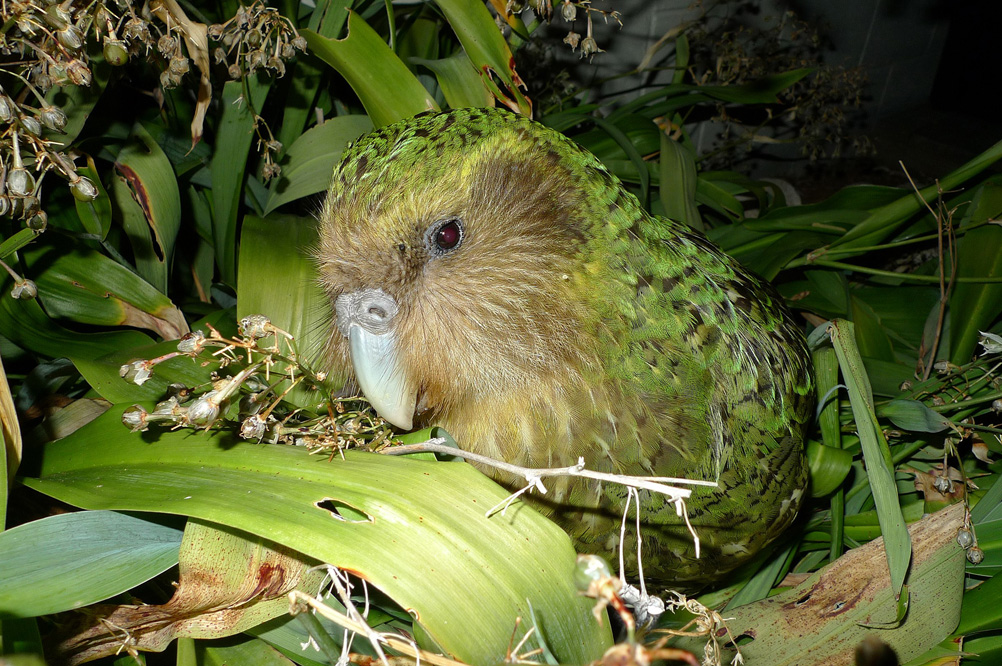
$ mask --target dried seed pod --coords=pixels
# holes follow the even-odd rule
[[[177,39],[170,35],[164,35],[157,41],[157,49],[165,56],[172,56],[177,49],[178,45]]]
[[[19,117],[19,124],[24,131],[29,134],[36,137],[40,136],[42,132],[42,126],[38,119],[37,119],[32,116],[23,115]]]
[[[561,8],[561,15],[564,21],[568,22],[572,22],[576,19],[577,13],[577,7],[568,0],[565,0]]]
[[[47,213],[44,211],[39,211],[29,218],[26,226],[37,234],[39,234],[45,231],[47,227]]]
[[[39,115],[41,123],[45,125],[49,129],[61,132],[65,127],[67,123],[67,116],[59,107],[51,106],[46,106],[40,111]]]
[[[123,33],[125,37],[131,41],[136,40],[148,43],[151,39],[148,23],[140,18],[136,17],[126,22]]]
[[[219,392],[215,389],[204,394],[195,400],[188,408],[187,416],[190,423],[194,425],[205,426],[209,426],[219,417],[220,411],[220,406],[215,399]]]
[[[55,30],[62,30],[66,28],[70,25],[72,19],[70,13],[57,4],[54,4],[47,7],[43,16],[46,22]]]
[[[34,176],[26,169],[22,167],[14,167],[9,172],[7,176],[7,188],[11,194],[19,197],[23,197],[28,195],[34,191],[35,183]]]
[[[16,104],[5,95],[0,94],[0,122],[9,123],[14,119],[16,112]]]
[[[182,353],[194,356],[201,352],[205,342],[205,335],[200,331],[193,331],[184,335],[179,341],[177,346],[177,350]]]
[[[70,187],[72,195],[79,201],[85,202],[94,200],[99,196],[99,191],[92,181],[86,177],[78,177],[70,182]]]
[[[965,528],[958,530],[957,541],[962,548],[967,549],[974,545],[973,535],[971,531]]]
[[[123,424],[130,428],[132,432],[144,431],[148,429],[148,420],[149,414],[145,409],[138,405],[134,405],[123,412],[122,417]]]
[[[176,76],[181,77],[189,71],[189,58],[182,56],[174,56],[169,63],[169,70]]]
[[[242,335],[252,339],[260,339],[272,334],[274,330],[271,325],[270,319],[267,316],[259,314],[253,314],[245,317],[240,320],[239,330]]]
[[[16,281],[11,293],[12,298],[17,299],[29,300],[34,299],[37,295],[37,286],[31,279],[23,279],[19,281]]]
[[[64,28],[56,32],[56,38],[65,48],[74,51],[79,49],[83,45],[84,41],[83,35],[79,29],[73,25],[68,25]]]
[[[66,74],[70,81],[76,85],[80,85],[89,86],[92,79],[92,74],[88,66],[80,60],[73,60],[66,69]]]
[[[984,553],[978,546],[974,546],[967,550],[966,555],[967,558],[970,563],[976,565],[980,564],[984,559]]]
[[[941,493],[946,494],[950,493],[952,490],[952,483],[949,478],[940,476],[935,479],[933,483],[934,488]]]

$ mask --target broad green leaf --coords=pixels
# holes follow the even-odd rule
[[[347,115],[333,118],[306,131],[289,147],[281,163],[282,171],[280,176],[272,186],[264,210],[266,215],[288,202],[325,191],[329,186],[334,168],[339,163],[343,151],[350,142],[372,130],[372,123],[366,115]]]
[[[300,30],[301,35],[306,38],[311,51],[330,65],[344,77],[360,99],[375,127],[381,127],[428,110],[439,110],[438,105],[407,67],[389,48],[379,35],[356,12],[350,11],[348,21],[348,35],[342,40],[326,38],[310,30]]]
[[[878,415],[889,419],[897,426],[907,431],[933,433],[942,431],[950,428],[957,430],[956,426],[946,417],[934,411],[922,402],[906,399],[895,399],[881,406],[878,410]]]
[[[725,610],[751,603],[767,597],[781,573],[787,569],[791,560],[795,553],[792,546],[788,546],[779,553],[773,553],[767,562],[727,603]]]
[[[992,486],[977,502],[971,511],[971,519],[974,524],[977,525],[989,520],[995,520],[1002,519],[1002,483],[995,482]]]
[[[810,295],[824,300],[826,304],[823,311],[833,316],[838,316],[844,318],[849,315],[849,292],[848,281],[843,273],[830,270],[812,270],[804,272],[810,288]]]
[[[325,659],[323,652],[310,639],[310,635],[298,617],[281,617],[248,630],[245,633],[259,638],[302,666],[318,666],[329,663]],[[344,637],[344,629],[338,630],[332,621],[329,628],[325,625],[326,635],[340,643]],[[365,639],[355,639],[352,644],[352,652],[370,654]],[[339,606],[338,610],[343,612],[344,608],[333,598],[328,598],[323,601],[329,606]],[[381,627],[376,631],[389,631],[391,627]],[[316,615],[317,621],[325,621],[321,615]]]
[[[515,61],[510,49],[485,4],[466,0],[437,0],[436,2],[445,15],[473,65],[479,72],[484,85],[505,106],[528,117],[532,116],[532,104],[522,91],[525,85],[515,70]]]
[[[316,269],[311,251],[317,240],[317,219],[291,216],[272,215],[266,218],[247,217],[244,224],[241,246],[241,267],[238,289],[238,318],[253,314],[264,314],[277,326],[294,336],[297,353],[301,364],[315,371],[322,370],[323,354],[332,324],[330,309],[318,283]],[[286,399],[301,406],[316,402],[316,393],[297,387]],[[337,387],[343,379],[331,377]],[[296,294],[296,298],[289,298],[290,292]]]
[[[650,172],[648,166],[644,160],[641,153],[622,129],[617,125],[595,116],[592,121],[615,142],[618,147],[629,159],[636,172],[641,189],[640,201],[644,206],[649,205],[650,197]],[[612,166],[611,161],[606,158],[606,165]],[[614,172],[618,171],[613,167]]]
[[[22,348],[53,358],[92,359],[120,349],[140,346],[151,342],[149,337],[137,331],[124,330],[96,333],[82,333],[63,328],[51,320],[42,310],[37,301],[15,300],[9,295],[9,277],[4,283],[5,274],[1,274],[0,282],[0,334]]]
[[[1002,635],[995,633],[985,633],[987,634],[974,636],[963,642],[965,656],[962,659],[970,664],[975,664],[979,666],[988,666],[1002,662]],[[942,666],[954,666],[948,662]]]
[[[137,344],[125,345],[85,359],[77,357],[73,359],[74,365],[90,386],[108,401],[115,404],[142,401],[157,402],[165,398],[169,384],[179,383],[189,387],[205,386],[211,382],[215,366],[203,363],[203,359],[194,359],[185,355],[171,357],[155,365],[151,377],[140,386],[121,378],[120,366],[135,360],[151,360],[177,352],[178,341],[166,341],[154,345],[147,337]],[[232,317],[232,311],[219,311],[200,322],[196,322],[193,329],[208,333],[204,325],[207,321],[224,335],[235,335],[236,327]]]
[[[850,471],[853,458],[852,454],[842,449],[821,444],[814,440],[810,440],[807,447],[811,484],[811,493],[813,497],[823,497],[840,487]]]
[[[950,358],[954,364],[961,365],[968,362],[975,350],[981,331],[986,330],[997,320],[1002,309],[1002,284],[962,282],[955,285],[950,300],[951,337],[952,347]],[[957,241],[957,277],[989,277],[996,278],[1002,276],[1002,228],[996,222],[971,229]],[[971,213],[965,223],[974,224],[990,219],[998,220],[1002,215],[1002,180],[994,177],[979,188],[971,204]]]
[[[970,574],[993,575],[1002,571],[1002,484],[996,478],[991,488],[981,497],[971,511],[971,518],[977,537],[978,545],[984,553],[984,561],[977,565],[969,564],[968,569]]]
[[[960,622],[956,630],[956,635],[966,635],[981,631],[998,629],[1002,624],[1002,606],[999,602],[1002,597],[1002,576],[995,575],[964,594]]]
[[[900,614],[895,592],[884,565],[883,538],[850,551],[800,585],[762,601],[728,610],[727,626],[733,636],[747,635],[754,639],[740,646],[746,664],[766,663],[772,666],[822,666],[852,663],[855,647],[864,636],[877,630],[881,639],[889,643],[902,661],[921,655],[948,636],[956,626],[960,616],[963,585],[963,550],[956,544],[955,536],[962,519],[962,507],[958,505],[927,517],[911,527],[916,546],[914,563],[908,575],[909,608],[902,621],[897,621]],[[722,662],[727,663],[733,651],[728,649]]]
[[[707,206],[733,220],[743,219],[745,211],[743,206],[736,196],[720,185],[720,181],[716,181],[705,178],[697,173],[694,197],[696,202]]]
[[[0,620],[0,639],[2,639],[2,657],[6,666],[46,666],[46,662],[42,658],[44,647],[36,618],[14,618]]]
[[[38,236],[34,231],[29,228],[23,228],[13,234],[0,243],[0,259],[5,259],[22,248],[32,243]],[[2,278],[8,277],[5,270]]]
[[[828,324],[828,329],[848,391],[853,414],[862,447],[869,483],[872,490],[883,538],[886,543],[886,554],[892,589],[896,597],[901,592],[912,556],[912,546],[899,503],[890,451],[874,412],[872,392],[855,341],[853,323],[843,320],[836,320]]]
[[[199,666],[226,666],[244,664],[252,664],[256,666],[296,666],[294,662],[260,639],[251,639],[234,643],[217,645],[211,642],[201,641],[197,642],[195,648]]]
[[[272,84],[269,76],[249,76],[242,81],[228,81],[223,87],[221,104],[223,111],[210,167],[212,181],[213,243],[222,280],[231,285],[236,283],[237,231],[247,158],[254,138],[255,115],[260,112]]]
[[[855,335],[855,341],[860,354],[866,357],[889,361],[894,361],[894,349],[886,330],[880,318],[880,313],[872,308],[864,301],[852,295],[850,299],[850,313]]]
[[[702,231],[704,226],[695,202],[697,183],[696,165],[693,156],[686,147],[661,132],[661,145],[659,166],[660,172],[659,193],[665,216],[673,220],[679,221],[694,229]]]
[[[129,326],[150,330],[167,339],[176,339],[188,332],[188,326],[182,314],[166,296],[130,270],[101,254],[83,247],[72,248],[61,242],[50,242],[22,253],[24,260],[35,276],[40,298],[50,316],[64,318],[83,323],[104,326]]]
[[[591,613],[592,601],[580,596],[571,581],[576,557],[565,532],[524,505],[487,519],[485,511],[504,499],[508,493],[467,464],[425,462],[350,451],[342,457],[310,456],[303,448],[242,443],[223,431],[205,433],[152,431],[144,437],[129,434],[120,422],[123,406],[114,408],[69,437],[46,446],[38,478],[24,479],[26,485],[75,505],[93,509],[111,508],[179,513],[243,530],[351,571],[382,590],[414,615],[433,639],[458,658],[477,665],[503,659],[516,617],[528,617],[530,603],[548,643],[563,662],[578,663],[596,659],[609,644],[608,627],[598,627]],[[370,517],[358,523],[339,514],[338,506]]]
[[[897,349],[902,349],[901,342],[915,350],[922,344],[924,334],[927,340],[932,340],[933,330],[926,334],[924,330],[929,313],[934,312],[932,319],[934,324],[939,308],[939,293],[938,288],[897,285],[889,287],[869,286],[852,290],[852,299],[865,304],[878,319],[881,327]]]
[[[875,395],[894,397],[900,394],[902,382],[914,380],[914,366],[908,366],[901,363],[868,357],[863,357],[863,365],[870,380],[872,390]]]
[[[864,218],[843,236],[832,242],[831,247],[850,248],[864,247],[878,244],[888,237],[917,212],[924,209],[924,201],[934,201],[940,191],[947,192],[981,172],[1002,157],[1002,140],[987,150],[933,184],[916,192],[911,192],[894,201],[868,211]]]
[[[825,242],[825,235],[812,231],[799,232],[768,234],[756,243],[748,243],[733,250],[727,250],[729,254],[736,257],[746,266],[750,268],[766,279],[773,280],[789,263],[792,259],[806,250],[817,247],[820,243]]]
[[[60,657],[67,661],[80,662],[118,653],[121,637],[107,630],[109,625],[130,636],[130,644],[139,650],[161,652],[176,638],[220,638],[236,634],[289,612],[289,593],[296,588],[313,594],[319,589],[326,574],[319,570],[309,571],[314,562],[305,562],[299,554],[232,529],[193,519],[188,521],[180,542],[178,583],[170,600],[162,605],[124,604],[96,607],[90,620],[78,623],[75,633],[59,642]]]
[[[811,68],[803,68],[764,77],[756,81],[739,85],[699,86],[698,91],[724,101],[740,104],[768,104],[778,102],[778,93],[787,89],[815,70]]]
[[[314,112],[316,99],[323,77],[323,67],[319,61],[310,54],[298,56],[295,62],[289,63],[289,72],[285,79],[285,91],[281,125],[277,131],[276,138],[286,147],[291,146],[303,133]],[[318,32],[325,37],[336,37],[340,32],[348,16],[347,8],[352,4],[352,0],[334,0],[316,4],[310,16],[308,28]]]
[[[771,104],[777,102],[777,94],[794,84],[813,70],[807,69],[798,69],[738,85],[702,86],[693,84],[675,83],[663,86],[622,105],[607,117],[612,120],[619,115],[639,112],[649,118],[667,115],[683,108],[716,99],[742,104]],[[653,103],[663,98],[665,102]]]
[[[433,72],[445,98],[450,108],[473,107],[485,107],[492,106],[494,97],[485,86],[476,67],[462,50],[449,57],[436,60],[413,58],[409,61],[428,68]]]
[[[112,193],[133,248],[137,270],[144,279],[163,293],[167,293],[167,278],[174,247],[181,220],[180,196],[177,181],[171,163],[155,140],[140,122],[133,126],[132,139],[118,154],[115,164],[117,176],[113,181]]]
[[[409,17],[405,27],[398,31],[395,51],[405,63],[417,64],[415,59],[432,60],[439,59],[443,44],[441,38],[443,23],[439,17],[432,12],[426,12],[414,18]],[[461,49],[457,49],[457,53],[461,53]]]
[[[137,517],[112,511],[89,511],[55,515],[21,525],[0,534],[0,617],[30,617],[80,608],[126,591],[150,579],[177,563],[182,530]]]

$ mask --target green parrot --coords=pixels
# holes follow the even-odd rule
[[[320,280],[334,311],[328,348],[331,368],[350,378],[384,419],[404,430],[431,425],[443,426],[464,449],[526,467],[568,467],[583,458],[588,469],[618,474],[715,480],[717,487],[695,487],[685,506],[701,542],[700,558],[676,508],[657,492],[639,492],[643,567],[647,583],[703,586],[746,561],[791,524],[804,497],[808,477],[803,447],[804,431],[813,414],[813,375],[803,334],[770,284],[746,271],[699,233],[680,223],[651,215],[595,157],[559,133],[526,118],[499,109],[458,109],[443,113],[427,113],[378,129],[348,148],[335,172],[321,215],[316,257]],[[623,486],[575,478],[546,479],[547,494],[530,493],[528,501],[562,525],[581,552],[615,554],[628,492]],[[484,466],[483,471],[514,491],[526,481]],[[629,553],[638,545],[627,529]]]

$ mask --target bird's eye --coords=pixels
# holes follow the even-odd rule
[[[432,255],[439,256],[449,253],[461,245],[464,237],[464,230],[461,220],[457,218],[451,218],[435,222],[426,233],[426,246]]]

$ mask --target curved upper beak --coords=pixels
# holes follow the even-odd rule
[[[348,339],[351,359],[360,389],[379,415],[398,428],[406,430],[412,429],[417,393],[401,362],[394,324],[399,309],[393,297],[379,289],[366,288],[338,296],[335,302],[336,321],[340,332]]]

